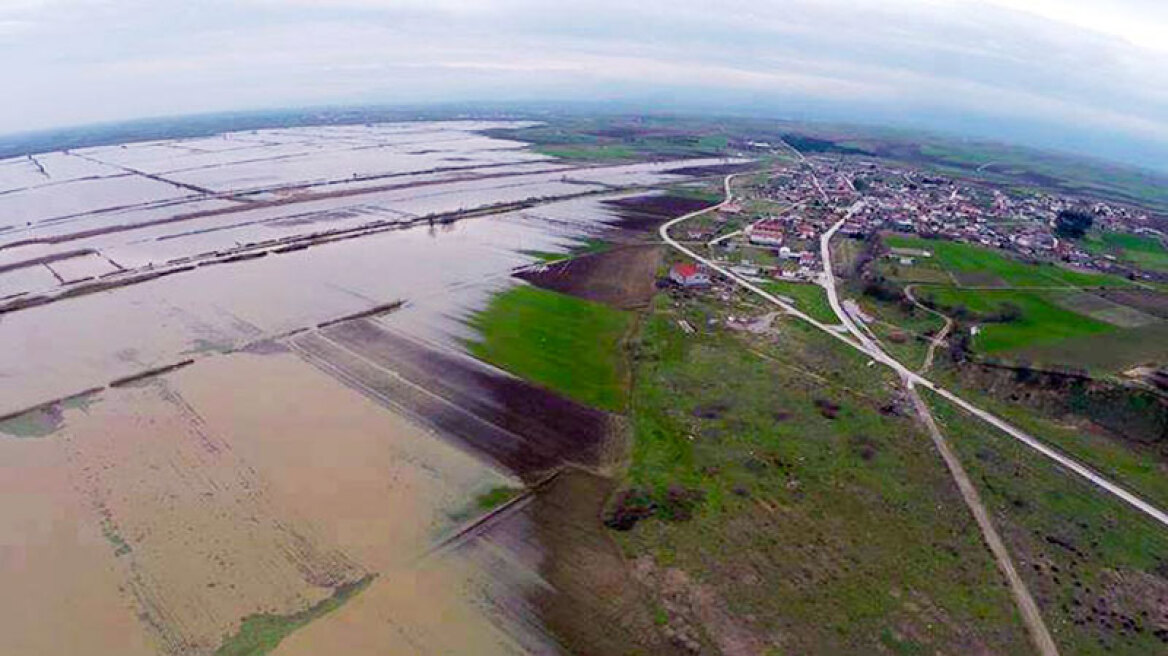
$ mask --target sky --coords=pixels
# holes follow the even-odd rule
[[[6,94],[0,105],[0,134],[107,121],[219,111],[343,104],[409,104],[452,101],[622,101],[661,111],[704,110],[915,127],[1077,151],[1168,170],[1168,2],[1157,0],[372,0],[0,0],[0,50]]]

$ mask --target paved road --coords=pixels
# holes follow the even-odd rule
[[[740,286],[752,292],[784,310],[787,314],[799,318],[894,370],[901,378],[915,386],[925,387],[971,414],[995,427],[1044,456],[1132,506],[1168,528],[1168,514],[1083,464],[1045,444],[1027,433],[912,371],[877,348],[871,349],[871,340],[865,336],[858,341],[809,316],[754,284],[679,243],[668,234],[674,225],[721,207],[732,199],[730,187],[734,174],[724,180],[725,200],[717,206],[696,211],[676,218],[662,225],[658,232],[664,242]],[[838,315],[842,311],[832,283],[828,289],[829,300]],[[855,327],[847,316],[840,314],[849,330]],[[831,229],[833,235],[842,224],[842,220]]]

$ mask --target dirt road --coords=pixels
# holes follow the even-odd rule
[[[944,327],[934,335],[930,342],[925,359],[918,373],[923,375],[930,369],[933,363],[937,347],[944,343],[954,326],[954,322],[951,318],[944,314],[926,306],[918,301],[913,294],[913,286],[909,285],[905,287],[905,295],[913,304],[925,311],[941,318],[944,320]]]

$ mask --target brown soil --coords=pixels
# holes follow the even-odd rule
[[[540,479],[545,473],[569,462],[589,467],[602,466],[610,419],[607,414],[564,398],[460,354],[438,351],[388,330],[371,320],[354,320],[319,331],[297,335],[289,340],[293,347],[313,363],[379,402],[404,412],[425,425],[529,481]]]
[[[612,250],[583,256],[550,264],[542,268],[525,270],[517,276],[539,287],[610,305],[622,309],[632,309],[645,306],[655,293],[654,278],[661,261],[661,251],[659,246],[621,246]]]
[[[613,200],[603,201],[618,218],[617,226],[622,229],[637,232],[648,232],[655,231],[659,225],[671,219],[694,211],[712,206],[715,202],[696,198],[666,194],[650,194]]]
[[[721,176],[753,170],[759,166],[754,162],[746,162],[748,163],[724,164],[717,164],[701,166],[693,166],[667,170],[667,172],[672,174],[698,177],[715,176]]]
[[[647,656],[682,654],[686,653],[669,642],[655,623],[648,598],[600,520],[600,509],[616,484],[610,479],[569,468],[538,492],[523,509],[494,523],[459,549],[487,570],[514,567],[514,563],[529,563],[542,585],[534,586],[528,592],[532,608],[499,608],[500,614],[510,617],[512,626],[526,615],[535,618],[567,653],[601,656],[636,653]]]
[[[1100,296],[1112,301],[1129,306],[1160,318],[1168,319],[1168,294],[1154,291],[1127,289],[1107,289],[1096,292]]]

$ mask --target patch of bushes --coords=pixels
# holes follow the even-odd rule
[[[702,490],[674,484],[669,486],[662,492],[655,493],[642,487],[633,487],[625,490],[619,494],[604,520],[604,524],[611,529],[621,531],[631,530],[639,521],[653,517],[669,522],[683,522],[692,519],[696,510],[705,501],[705,494]]]

